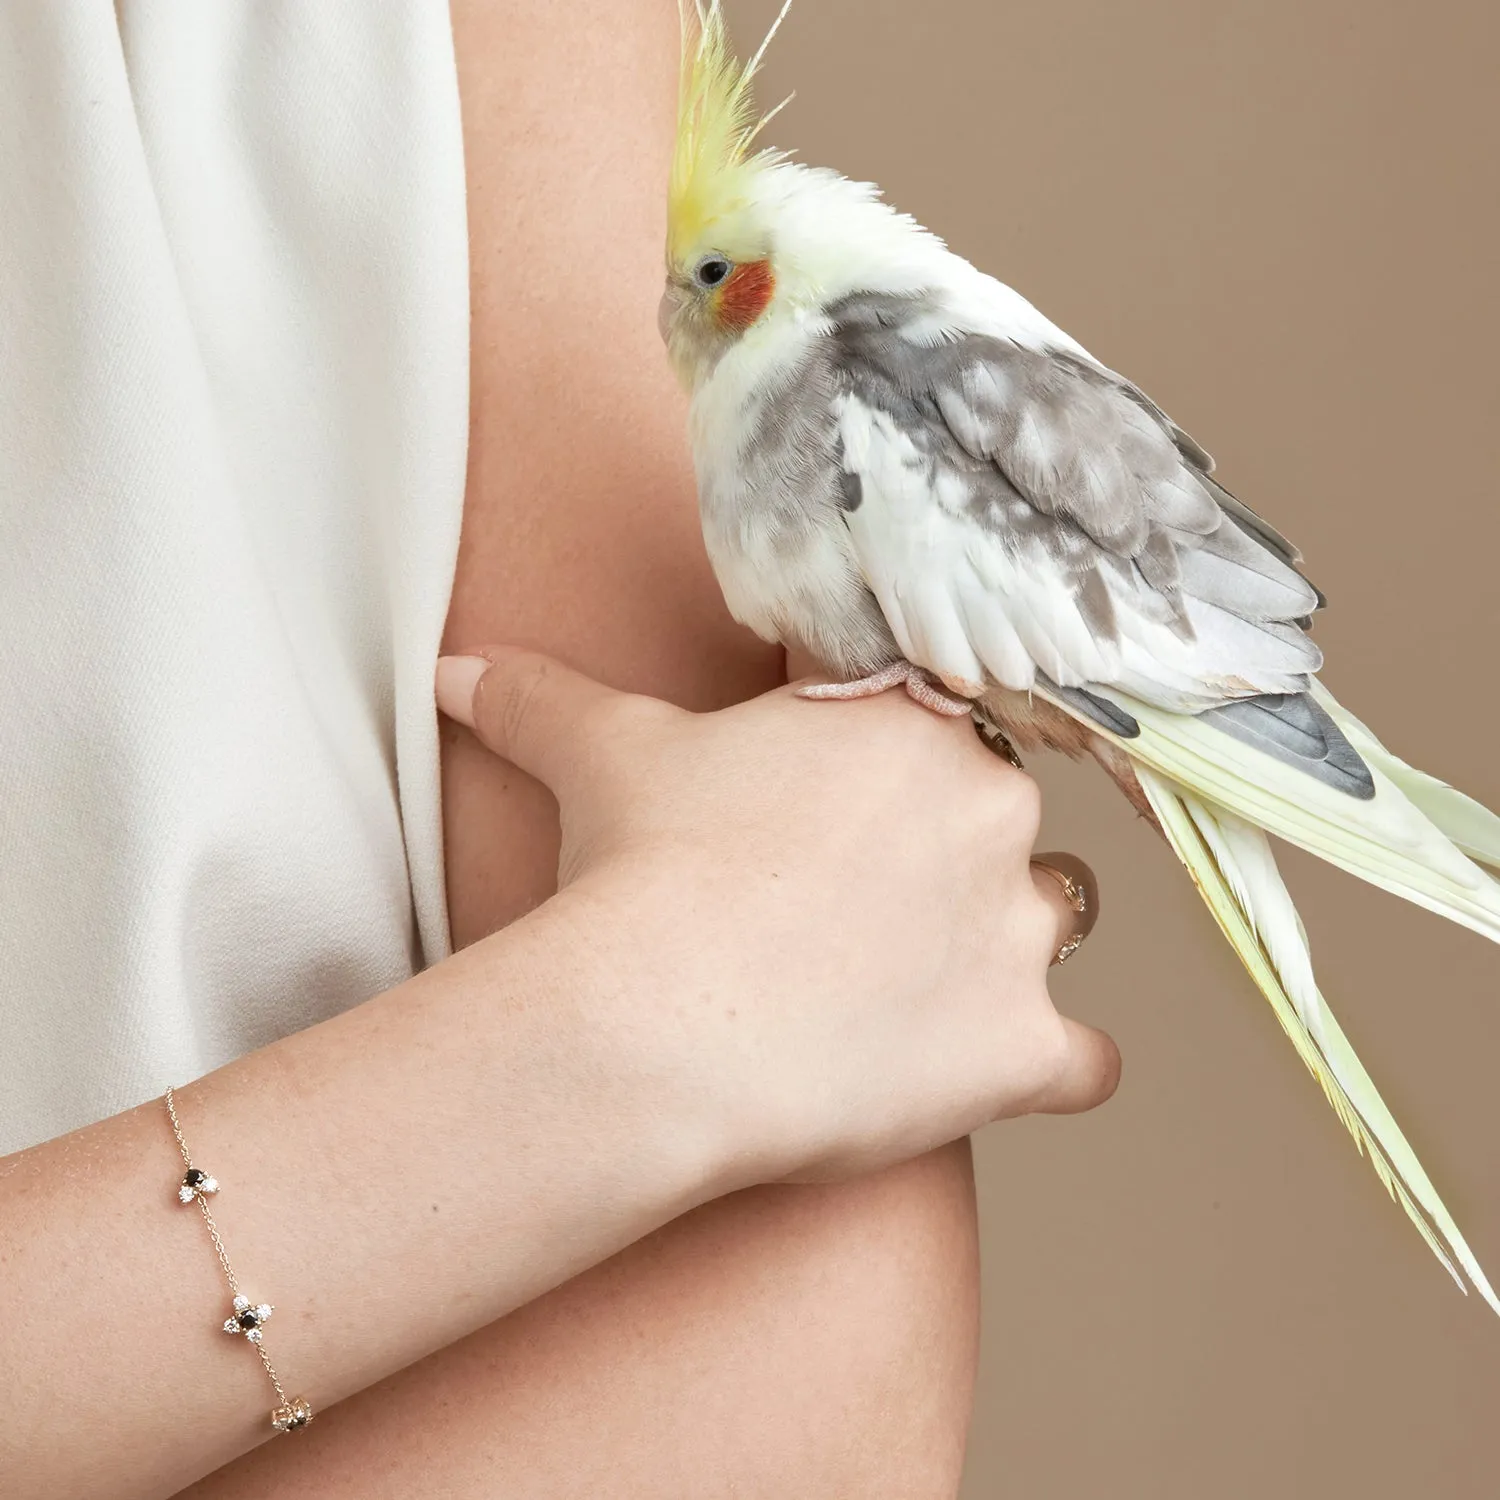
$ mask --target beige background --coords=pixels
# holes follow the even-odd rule
[[[1141,384],[1218,457],[1225,482],[1295,537],[1332,604],[1318,625],[1331,687],[1405,756],[1499,805],[1493,651],[1500,516],[1495,490],[1500,302],[1495,292],[1498,9],[1484,0],[1008,0],[800,0],[767,64],[766,95],[799,92],[771,135],[809,160],[882,182],[890,196]],[[1050,841],[1081,851],[1101,873],[1105,910],[1099,933],[1055,987],[1062,1004],[1116,1034],[1127,1063],[1121,1095],[1095,1116],[1004,1125],[978,1142],[985,1262],[984,1354],[965,1498],[1463,1499],[1500,1495],[1500,1319],[1455,1290],[1361,1162],[1164,848],[1133,821],[1097,772],[1044,764]],[[1482,1259],[1500,1282],[1500,955],[1481,940],[1291,852],[1284,857],[1332,1002]],[[775,8],[769,0],[730,0],[738,35],[754,42]]]

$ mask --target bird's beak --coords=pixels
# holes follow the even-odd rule
[[[693,300],[693,294],[673,276],[667,276],[666,286],[657,305],[657,331],[661,336],[661,341],[668,348],[672,347],[672,333],[685,305]]]

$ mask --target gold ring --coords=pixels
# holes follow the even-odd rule
[[[1077,951],[1091,931],[1097,918],[1097,902],[1090,899],[1090,882],[1084,878],[1083,872],[1089,868],[1075,857],[1067,854],[1050,854],[1032,858],[1032,867],[1044,872],[1057,882],[1070,909],[1082,919],[1076,930],[1061,943],[1052,962],[1058,965],[1064,963]],[[1072,870],[1061,868],[1051,860],[1064,861]]]
[[[1053,960],[1053,965],[1060,965],[1066,962],[1081,946],[1084,940],[1083,933],[1074,933],[1068,937],[1058,949]]]

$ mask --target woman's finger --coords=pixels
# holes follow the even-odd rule
[[[1109,1034],[1066,1017],[1060,1017],[1066,1040],[1063,1063],[1052,1083],[1030,1106],[1034,1112],[1057,1114],[1080,1113],[1104,1103],[1115,1093],[1120,1080],[1121,1059],[1118,1047]]]
[[[1111,1098],[1119,1083],[1121,1063],[1118,1047],[1106,1033],[1066,1017],[1060,1017],[1065,1043],[1062,1062],[1050,1086],[1031,1104],[1034,1111],[1059,1114],[1076,1113],[1091,1109]],[[1091,932],[1099,914],[1098,882],[1090,867],[1075,855],[1060,851],[1049,851],[1032,857],[1032,877],[1056,918],[1054,963],[1065,962]]]
[[[1093,929],[1099,914],[1098,882],[1090,867],[1075,855],[1061,851],[1051,851],[1031,857],[1032,875],[1038,891],[1053,910],[1057,924],[1053,964],[1064,962],[1074,953]]]
[[[440,657],[436,674],[437,705],[447,716],[469,727],[488,748],[555,790],[577,763],[588,719],[625,696],[543,655],[511,647],[484,647],[483,654]]]

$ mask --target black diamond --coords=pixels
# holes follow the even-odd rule
[[[193,1188],[197,1188],[207,1180],[207,1174],[196,1168],[190,1168],[184,1176],[184,1184]]]
[[[249,1330],[258,1326],[260,1320],[254,1310],[248,1309],[238,1314],[237,1321],[242,1330]]]

